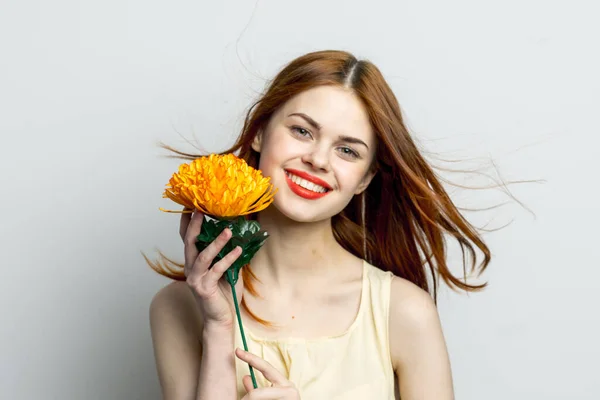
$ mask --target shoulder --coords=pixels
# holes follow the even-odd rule
[[[445,349],[445,343],[443,337],[440,321],[436,305],[429,293],[405,279],[393,276],[391,281],[390,296],[389,324],[390,342],[390,350],[395,368],[399,367],[403,364],[414,362],[414,358],[421,357],[423,352],[427,347]]]
[[[200,339],[202,330],[201,316],[193,295],[186,283],[177,281],[169,284],[158,291],[154,296],[150,305],[150,323],[152,340],[158,375],[162,390],[163,398],[192,398],[195,394],[199,370],[200,358],[202,352]]]
[[[438,319],[437,308],[430,294],[408,280],[393,275],[390,285],[390,322],[398,324],[407,323],[407,328],[416,325],[421,326],[431,323],[432,319]]]
[[[185,323],[193,323],[190,327],[195,331],[201,328],[201,317],[193,295],[187,284],[181,281],[175,281],[162,288],[154,295],[150,304],[150,318],[151,322],[159,322],[166,320],[171,322],[178,321]],[[152,325],[152,330],[156,327]]]
[[[193,299],[193,296],[186,282],[182,281],[174,281],[159,289],[153,297],[151,303],[151,309],[157,308],[161,308],[168,305],[173,305],[173,303],[185,303]]]

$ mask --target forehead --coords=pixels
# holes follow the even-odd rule
[[[365,108],[360,99],[351,91],[345,88],[329,86],[322,86],[307,90],[290,99],[282,108],[279,118],[285,118],[292,113],[302,113],[306,114],[322,126],[322,132],[331,132],[337,134],[354,136],[372,141],[373,137],[372,128]]]

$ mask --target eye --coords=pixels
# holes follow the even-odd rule
[[[299,126],[292,126],[290,129],[297,135],[303,137],[307,137],[311,136],[310,132],[307,130]]]
[[[360,158],[360,155],[356,151],[351,148],[347,147],[343,147],[339,148],[339,150],[343,155],[354,159]]]

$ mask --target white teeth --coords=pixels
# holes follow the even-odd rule
[[[286,173],[291,180],[296,184],[306,189],[319,193],[323,193],[327,191],[328,190],[323,187],[318,185],[301,178],[286,171]]]

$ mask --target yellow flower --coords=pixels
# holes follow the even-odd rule
[[[231,218],[261,211],[271,204],[276,191],[270,182],[270,178],[264,177],[261,172],[249,166],[245,161],[232,154],[219,155],[213,154],[193,160],[190,164],[180,164],[178,172],[174,173],[166,187],[163,198],[168,198],[190,209],[196,209],[211,217],[222,218]],[[161,211],[174,212],[165,209]]]

